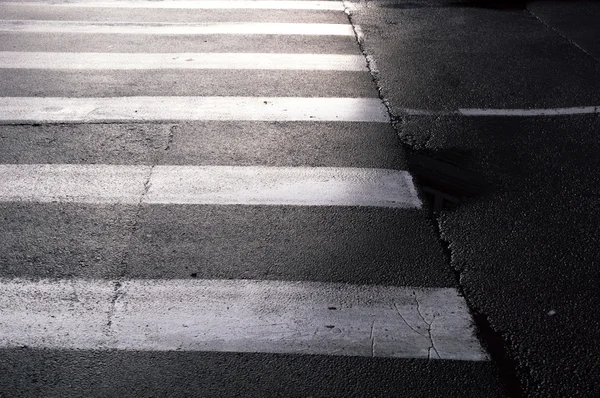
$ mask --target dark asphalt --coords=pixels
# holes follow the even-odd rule
[[[46,96],[48,92],[60,97],[102,97],[125,96],[268,96],[313,97],[373,97],[376,93],[373,89],[372,82],[367,72],[295,71],[213,70],[181,71],[171,70],[145,71],[46,71],[5,69],[0,71],[0,89],[7,96],[27,97]]]
[[[596,59],[600,61],[600,40],[598,40],[598,32],[595,28],[598,23],[598,15],[600,15],[600,4],[596,1],[557,1],[532,1],[528,3],[527,8],[529,12],[552,29],[558,34]]]
[[[345,167],[383,168],[405,170],[406,164],[402,149],[390,126],[374,123],[326,122],[225,122],[209,121],[171,124],[70,124],[2,126],[0,133],[0,164],[33,164],[37,163],[62,164],[120,164],[143,165],[152,164],[175,165],[223,165],[240,166],[261,165],[284,166]]]
[[[449,2],[437,1],[433,6],[403,9],[371,6],[355,14],[354,22],[361,26],[366,40],[366,51],[374,56],[381,76],[379,83],[383,96],[389,99],[394,115],[403,115],[404,109],[441,110],[455,110],[459,108],[546,108],[597,105],[600,89],[600,81],[590,77],[598,74],[598,62],[550,29],[525,10],[484,8],[472,4],[468,7],[448,6]]]
[[[403,116],[406,107],[435,111],[470,107],[505,108],[600,106],[600,69],[596,56],[600,15],[597,4],[584,2],[535,2],[529,9],[468,6],[430,0],[408,8],[372,7],[357,11],[352,20],[364,27],[366,52],[378,61],[378,84],[398,120],[397,130],[407,150],[433,158],[450,149],[463,159],[452,166],[481,176],[486,186],[481,194],[437,215],[440,233],[461,286],[498,363],[513,396],[542,397],[600,397],[600,357],[595,342],[600,341],[600,267],[600,229],[598,160],[600,123],[597,115],[520,118],[516,117],[480,118],[429,116]]]
[[[0,205],[3,216],[0,243],[1,277],[50,278],[80,277],[117,278],[170,278],[296,280],[406,286],[444,287],[453,285],[453,276],[444,264],[441,249],[429,224],[423,221],[423,212],[351,208],[255,206],[144,206],[141,210],[133,206],[109,206],[70,204],[38,204],[4,203]]]
[[[107,397],[127,395],[138,397],[322,397],[394,397],[399,396],[428,398],[435,396],[501,398],[494,384],[480,381],[497,379],[493,365],[488,362],[402,360],[371,358],[224,353],[101,351],[57,351],[22,349],[0,350],[0,373],[8,377],[0,377],[0,391],[19,391],[21,397],[63,397],[68,396]]]
[[[172,35],[142,35],[128,34],[125,41],[122,35],[108,34],[94,34],[94,40],[90,41],[87,35],[68,33],[55,33],[51,35],[44,33],[0,32],[0,51],[17,51],[21,48],[26,48],[30,51],[46,52],[50,48],[55,52],[93,52],[116,53],[161,53],[170,52],[174,53],[195,52],[199,53],[220,52],[225,48],[230,52],[242,53],[253,52],[268,53],[359,54],[355,38],[351,36],[328,36],[264,35],[203,35],[201,39],[192,35],[177,35],[175,41]]]

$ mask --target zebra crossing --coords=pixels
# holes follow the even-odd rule
[[[470,314],[444,261],[393,133],[385,106],[380,101],[341,1],[188,0],[168,1],[122,0],[70,2],[0,2],[0,352],[0,366],[11,379],[0,376],[0,388],[27,396],[118,395],[111,387],[92,388],[82,383],[74,390],[69,378],[97,380],[88,369],[101,369],[134,395],[279,395],[286,389],[294,395],[348,395],[349,376],[338,374],[329,394],[322,383],[293,382],[288,386],[256,382],[266,376],[263,359],[283,365],[318,362],[288,374],[322,373],[349,357],[369,361],[382,357],[396,371],[417,366],[405,360],[440,360],[468,384],[475,381],[472,375],[492,369],[475,333]],[[196,352],[204,366],[226,360],[230,368],[204,377],[220,387],[192,387],[166,372],[162,384],[146,391],[133,381],[142,372],[131,355],[176,355],[158,365],[170,370],[176,360]],[[31,360],[53,364],[43,371],[68,381],[54,385],[30,383],[28,375],[41,372]],[[86,361],[91,352],[105,359],[67,374],[56,363]],[[392,395],[397,382],[363,383]],[[196,362],[181,371],[193,375],[200,365]],[[236,370],[241,383],[226,383]],[[362,362],[358,366],[380,367],[377,362]],[[103,362],[122,361],[108,370]],[[381,379],[379,372],[365,377]]]

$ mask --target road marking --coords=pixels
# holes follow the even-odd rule
[[[43,164],[37,165],[26,164],[22,165],[2,164],[0,168],[0,202],[69,202],[92,203],[112,203],[135,204],[139,203],[145,191],[144,182],[149,178],[151,166],[80,165]]]
[[[0,97],[0,123],[13,124],[28,123],[69,122],[170,121],[193,120],[238,121],[322,121],[367,122],[389,123],[389,117],[386,109],[381,100],[377,98],[322,98],[288,97],[150,97],[132,96],[127,97],[79,98],[47,97]]]
[[[401,110],[401,114],[409,116],[451,116],[456,115],[474,117],[527,117],[550,116],[562,116],[586,114],[600,114],[600,106],[583,106],[581,107],[551,108],[531,109],[495,109],[473,108],[461,108],[455,111],[435,111],[419,109],[413,109],[405,108]]]
[[[109,349],[155,351],[203,351],[284,353],[481,361],[488,359],[474,335],[470,316],[464,299],[453,288],[423,288],[350,285],[331,283],[240,280],[129,280],[118,283],[99,280],[43,280],[34,282],[16,279],[0,281],[0,347],[22,347],[57,349]]]
[[[535,116],[555,116],[566,115],[589,114],[599,113],[599,107],[595,106],[587,106],[585,107],[553,108],[545,109],[468,109],[464,108],[458,110],[458,113],[464,116],[518,116],[522,117]]]
[[[141,34],[164,35],[203,35],[226,34],[238,34],[249,35],[253,34],[266,35],[319,35],[342,36],[354,36],[352,26],[348,24],[290,23],[248,23],[244,22],[234,23],[148,23],[113,22],[108,23],[81,21],[50,21],[6,20],[0,22],[0,32],[55,33],[100,34]]]
[[[306,10],[337,11],[344,11],[345,9],[342,1],[322,1],[264,0],[226,0],[222,1],[216,0],[201,0],[197,1],[189,0],[141,1],[125,1],[121,0],[107,1],[96,1],[74,0],[67,2],[41,1],[9,2],[2,2],[0,5],[42,7],[62,7],[75,8],[79,7],[100,8],[138,8],[161,9],[273,9]]]
[[[368,72],[364,56],[341,54],[293,54],[271,53],[119,53],[65,53],[43,52],[0,52],[0,68],[48,69],[61,70],[139,70],[162,69],[225,69],[234,70],[238,69],[271,70],[317,70],[340,71],[359,71]]]
[[[363,206],[393,208],[420,208],[421,204],[410,174],[405,171],[384,169],[356,168],[312,167],[218,166],[142,166],[54,164],[24,165],[5,164],[0,166],[0,202],[52,202],[150,204],[280,205],[301,206]]]

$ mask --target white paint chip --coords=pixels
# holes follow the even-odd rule
[[[75,165],[0,165],[0,202],[57,202],[137,204],[141,202],[152,204],[280,205],[309,206],[360,206],[398,208],[420,208],[421,204],[409,173],[405,171],[381,169],[317,167],[204,166],[155,166]]]
[[[128,97],[73,98],[57,97],[0,97],[0,123],[10,124],[68,122],[169,121],[192,120],[251,121],[324,121],[389,123],[389,114],[379,98],[263,97],[181,97],[169,96],[153,97],[133,96]]]
[[[134,34],[157,35],[213,35],[217,34],[264,35],[304,35],[355,36],[351,24],[301,23],[259,23],[237,22],[175,23],[148,23],[114,22],[76,21],[55,21],[4,20],[0,22],[0,32],[35,33],[66,33],[89,34]]]
[[[43,52],[0,52],[0,68],[27,69],[78,70],[114,70],[191,69],[223,69],[232,70],[241,69],[264,70],[316,70],[339,71],[357,71],[368,72],[364,56],[341,54],[304,54],[262,53],[104,53],[65,53]]]
[[[304,10],[339,11],[344,11],[345,9],[342,1],[318,1],[302,0],[298,1],[290,0],[220,0],[165,0],[161,1],[147,0],[115,0],[101,1],[71,0],[61,2],[49,1],[2,2],[0,5],[11,5],[37,7],[49,6],[51,7],[78,8],[135,8],[158,9],[271,9]]]
[[[474,335],[472,321],[463,298],[452,288],[419,288],[351,285],[330,283],[239,280],[127,280],[119,285],[114,309],[110,310],[115,284],[108,281],[91,280],[30,282],[21,280],[0,281],[0,347],[27,347],[55,349],[110,349],[156,351],[204,351],[282,353],[460,360],[479,361],[488,359]]]

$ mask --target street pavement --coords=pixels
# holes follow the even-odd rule
[[[600,303],[598,177],[600,79],[598,57],[600,14],[597,2],[543,1],[503,3],[434,1],[358,2],[351,20],[362,28],[364,53],[377,61],[373,72],[383,99],[387,101],[405,150],[415,159],[408,165],[432,203],[443,201],[435,219],[449,260],[472,311],[489,345],[492,358],[497,362],[513,396],[542,397],[600,397],[599,307]]]
[[[502,376],[502,364],[489,358],[485,324],[473,318],[429,211],[401,142],[373,77],[373,59],[366,56],[360,27],[351,25],[349,5],[335,1],[128,1],[0,2],[0,353],[0,397],[182,396],[315,396],[500,397],[511,393],[511,380]]]

